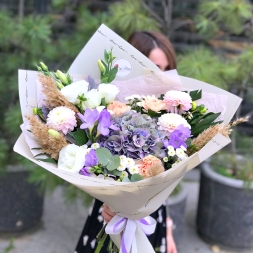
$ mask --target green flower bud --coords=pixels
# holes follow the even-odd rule
[[[207,108],[205,108],[200,111],[201,114],[205,114],[207,112]]]
[[[60,137],[60,133],[57,131],[53,129],[49,129],[48,132],[49,135],[53,137],[58,138]]]
[[[60,90],[65,87],[61,82],[56,81],[56,84],[57,86]]]
[[[67,85],[68,83],[68,79],[66,75],[62,72],[60,70],[56,70],[58,71],[56,72],[59,78],[63,84]]]
[[[41,66],[44,71],[48,71],[48,67],[42,62],[40,62],[40,64]]]
[[[104,74],[106,72],[106,68],[105,67],[101,60],[98,60],[98,66],[102,74]]]
[[[34,107],[33,109],[33,113],[34,115],[38,115],[39,113],[39,111],[37,107]]]
[[[42,68],[38,66],[37,67],[38,71],[41,71],[42,73]]]
[[[197,106],[197,104],[194,100],[192,103],[192,108],[190,109],[195,110]]]
[[[57,73],[55,72],[54,71],[54,75],[56,79],[59,79],[59,77]]]

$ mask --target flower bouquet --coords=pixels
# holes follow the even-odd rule
[[[154,252],[145,235],[154,232],[155,222],[148,215],[156,210],[163,203],[183,177],[185,173],[229,143],[230,121],[241,100],[241,99],[223,90],[196,80],[178,76],[176,71],[160,72],[155,65],[106,27],[102,25],[81,52],[67,74],[60,71],[50,72],[45,64],[41,62],[38,68],[39,72],[19,70],[20,100],[24,123],[21,127],[22,133],[13,150],[107,204],[117,214],[106,227],[107,232],[122,252]]]

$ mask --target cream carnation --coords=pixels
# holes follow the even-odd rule
[[[131,110],[131,107],[126,105],[127,104],[122,103],[118,101],[114,101],[108,105],[107,110],[111,111],[112,113],[113,111],[113,115],[118,116],[119,116]]]
[[[77,124],[75,113],[74,111],[66,107],[62,106],[55,108],[49,112],[47,120],[47,126],[61,132],[66,135],[69,132],[73,131]]]
[[[141,102],[143,107],[144,107],[145,110],[151,110],[155,112],[158,112],[165,109],[166,107],[166,105],[164,101],[160,100],[153,95],[154,96],[146,96],[144,100]]]
[[[185,111],[188,111],[192,106],[192,100],[189,94],[185,92],[175,90],[171,90],[166,93],[164,97],[164,101],[166,104],[167,111],[173,113],[177,113],[181,114]]]
[[[190,130],[191,126],[188,123],[183,117],[178,114],[171,113],[167,113],[158,118],[158,122],[157,124],[159,125],[158,129],[164,131],[169,135],[180,125],[184,125],[184,127],[188,127]]]

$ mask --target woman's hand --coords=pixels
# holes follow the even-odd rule
[[[167,249],[167,253],[177,253],[177,250],[175,242],[173,236],[172,231],[172,227],[173,223],[171,219],[169,218],[168,217],[166,223],[170,225],[167,225],[166,237]]]
[[[115,213],[111,211],[107,205],[105,204],[104,204],[102,212],[102,216],[103,216],[105,222],[108,223],[115,215]]]

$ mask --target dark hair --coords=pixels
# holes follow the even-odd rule
[[[176,56],[175,51],[173,46],[169,40],[166,36],[158,32],[152,31],[137,31],[139,32],[135,32],[129,37],[128,42],[132,45],[143,54],[147,57],[149,57],[149,55],[152,49],[156,48],[160,48],[165,54],[169,63],[169,69],[175,69],[176,67]]]

